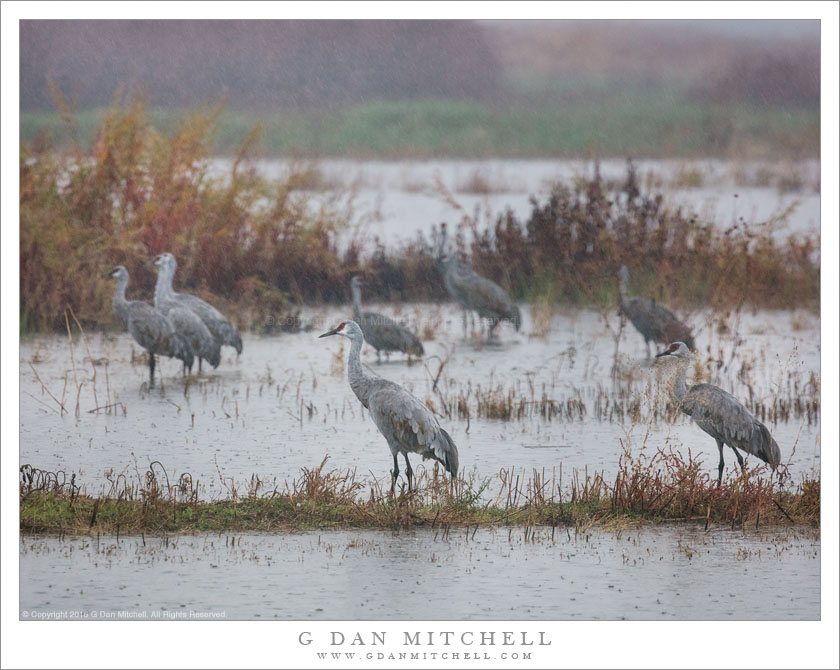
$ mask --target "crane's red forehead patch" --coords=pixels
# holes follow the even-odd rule
[[[341,330],[345,327],[346,323],[345,322],[341,322],[343,323],[340,323],[337,329],[337,330]]]
[[[679,345],[677,343],[673,343],[670,347],[670,351],[676,351],[679,349]]]

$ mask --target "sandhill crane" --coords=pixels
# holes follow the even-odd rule
[[[689,415],[700,428],[716,440],[720,454],[718,486],[720,486],[724,467],[723,448],[725,443],[733,449],[742,468],[745,464],[738,449],[758,457],[775,470],[780,463],[781,455],[779,447],[766,426],[756,419],[742,403],[726,391],[711,384],[703,383],[688,387],[685,381],[685,373],[693,354],[684,342],[674,342],[656,357],[672,356],[678,359],[678,368],[673,382],[672,395],[675,402],[685,414]]]
[[[399,473],[398,454],[404,455],[409,486],[411,490],[413,473],[407,453],[418,453],[425,459],[431,458],[440,462],[453,478],[457,476],[459,464],[457,448],[449,434],[440,426],[436,417],[425,404],[401,386],[391,381],[365,374],[360,361],[360,352],[365,337],[358,324],[353,321],[346,321],[318,337],[338,335],[348,338],[351,343],[349,358],[348,379],[351,388],[364,407],[368,409],[374,422],[387,441],[393,456],[392,493]]]
[[[622,265],[618,272],[620,312],[627,316],[638,331],[644,338],[647,350],[648,359],[651,359],[650,342],[665,344],[675,341],[683,341],[692,351],[695,347],[694,341],[690,328],[681,322],[672,312],[658,304],[652,299],[636,297],[628,298],[626,294],[626,285],[629,278],[629,273],[626,266]]]
[[[518,332],[522,323],[519,309],[502,288],[492,281],[476,273],[469,266],[461,262],[454,254],[446,255],[446,240],[447,228],[445,222],[441,227],[441,239],[437,258],[447,290],[452,298],[459,303],[464,311],[463,321],[466,332],[466,310],[476,311],[481,319],[488,319],[487,343],[491,340],[493,332],[501,320],[510,320]]]
[[[175,272],[177,268],[177,263],[172,253],[163,253],[156,256],[154,263],[160,268],[155,293],[155,302],[172,302],[193,312],[200,318],[220,346],[225,345],[233,346],[240,355],[243,347],[241,338],[238,332],[228,319],[215,308],[200,298],[189,294],[174,292],[172,285]]]
[[[408,354],[410,360],[411,355],[424,356],[424,349],[418,338],[412,332],[389,317],[373,312],[361,310],[361,287],[364,283],[355,275],[351,280],[351,288],[354,318],[362,330],[366,341],[376,349],[378,363],[380,359],[380,350],[386,351],[386,356],[392,351],[398,351]]]
[[[221,344],[213,335],[198,315],[171,297],[171,292],[167,290],[164,265],[158,264],[158,278],[154,294],[155,308],[167,316],[177,332],[181,334],[186,340],[199,360],[199,374],[202,369],[202,360],[207,360],[214,369],[219,365]],[[171,286],[171,277],[168,284]]]
[[[117,286],[113,302],[113,310],[118,319],[124,324],[133,337],[149,353],[150,386],[154,386],[155,354],[160,354],[180,359],[185,367],[191,367],[193,362],[192,349],[183,337],[177,333],[167,317],[147,303],[140,301],[128,301],[125,297],[129,276],[125,266],[118,266],[102,276],[117,278]]]

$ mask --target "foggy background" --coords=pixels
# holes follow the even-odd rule
[[[20,103],[22,111],[55,108],[47,82],[52,77],[67,100],[77,109],[108,106],[117,90],[130,94],[143,91],[149,104],[179,109],[224,100],[228,108],[261,111],[287,109],[320,110],[356,104],[364,101],[433,99],[474,100],[497,106],[607,100],[624,92],[649,92],[689,101],[807,107],[819,106],[819,21],[427,21],[256,21],[234,20],[185,21],[21,20]]]

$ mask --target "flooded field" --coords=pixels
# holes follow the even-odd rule
[[[798,534],[782,531],[702,533],[679,526],[612,534],[540,529],[526,541],[521,529],[496,529],[450,535],[446,540],[431,532],[379,532],[367,531],[264,535],[243,534],[146,538],[21,536],[20,607],[30,620],[65,612],[95,612],[97,618],[172,619],[201,617],[235,619],[349,619],[616,620],[744,619],[765,620],[812,620],[820,618],[820,543],[808,532]]]
[[[358,161],[331,159],[316,163],[320,179],[317,187],[324,195],[312,200],[313,207],[338,197],[351,199],[359,230],[388,244],[411,238],[420,230],[427,235],[431,226],[443,221],[454,222],[478,212],[481,223],[509,210],[525,221],[531,211],[530,196],[545,199],[553,185],[594,176],[593,161],[510,160]],[[785,164],[739,163],[723,161],[674,161],[652,160],[634,162],[640,185],[645,189],[666,191],[668,203],[696,213],[700,219],[727,227],[737,223],[771,225],[774,235],[781,240],[798,233],[812,234],[820,228],[820,174],[818,161]],[[621,160],[607,160],[600,162],[600,175],[610,183],[624,184],[628,164]],[[255,166],[268,179],[281,179],[288,175],[289,166],[281,161],[262,161]],[[213,162],[214,174],[225,175],[230,173],[230,161],[220,159]]]
[[[390,532],[364,530],[273,534],[20,537],[21,609],[31,614],[85,609],[146,613],[221,612],[225,618],[360,619],[408,618],[563,619],[777,619],[819,619],[820,538],[806,527],[753,529],[663,524],[618,533],[537,528],[533,534],[504,527]],[[220,367],[184,378],[179,360],[160,360],[156,386],[149,388],[146,358],[128,334],[94,333],[25,338],[20,343],[20,464],[56,473],[57,483],[72,481],[91,497],[143,482],[149,470],[173,484],[188,474],[198,499],[210,501],[280,492],[306,468],[351,470],[370,487],[389,488],[392,460],[386,443],[346,382],[348,342],[317,337],[351,316],[350,306],[302,309],[302,332],[260,337],[246,333],[241,357],[224,348]],[[562,499],[573,479],[601,473],[609,483],[626,459],[668,450],[699,461],[710,478],[717,478],[718,452],[714,441],[683,415],[668,409],[669,361],[648,361],[642,338],[629,323],[621,332],[616,308],[572,310],[545,304],[522,305],[522,329],[501,324],[495,344],[484,344],[480,324],[472,320],[465,334],[460,310],[452,304],[375,305],[364,306],[408,324],[423,340],[425,358],[410,363],[400,354],[378,365],[374,350],[365,345],[361,360],[370,372],[404,385],[433,409],[458,446],[462,473],[490,504],[513,479],[539,477]],[[741,399],[768,427],[779,444],[788,485],[821,473],[820,318],[809,311],[742,311],[720,313],[702,310],[680,315],[694,331],[699,354],[688,378],[717,384]],[[329,160],[319,165],[325,183],[350,190],[359,230],[390,244],[479,209],[482,220],[509,207],[525,217],[529,194],[545,195],[550,181],[591,174],[585,163],[521,162],[353,163]],[[712,163],[688,167],[658,162],[638,165],[640,178],[654,181],[683,173],[683,183],[664,183],[677,202],[722,225],[767,222],[778,237],[819,230],[819,178],[812,165],[797,168],[802,184],[792,191],[766,185],[754,165],[734,176],[731,166]],[[605,179],[622,179],[626,165],[618,160],[600,166]],[[735,456],[727,448],[725,478],[737,474]],[[280,177],[282,163],[260,165],[267,177]],[[333,197],[328,187],[311,202]],[[425,466],[411,456],[418,475]]]
[[[322,340],[316,336],[349,316],[345,309],[313,310],[302,315],[314,330],[265,338],[247,337],[239,360],[228,347],[217,370],[184,379],[179,361],[164,359],[159,366],[162,379],[154,389],[147,388],[148,368],[128,335],[89,335],[90,358],[77,337],[72,360],[67,336],[40,337],[22,342],[20,353],[20,463],[76,476],[90,494],[97,494],[121,476],[138,482],[152,461],[163,464],[171,481],[188,472],[205,500],[229,496],[234,485],[242,492],[258,480],[262,494],[329,458],[329,467],[348,468],[389,485],[392,464],[386,443],[350,389],[346,379],[347,342],[334,338]],[[364,347],[361,360],[374,373],[396,381],[433,406],[458,446],[463,475],[493,479],[503,468],[528,475],[537,469],[564,486],[575,471],[614,475],[625,447],[631,450],[669,448],[701,458],[710,475],[717,475],[718,452],[713,440],[680,414],[673,423],[665,405],[669,366],[647,362],[643,340],[629,325],[619,341],[618,377],[611,378],[615,343],[611,329],[618,329],[618,318],[588,310],[540,316],[538,328],[526,306],[520,334],[505,323],[497,329],[499,344],[484,346],[478,333],[464,341],[460,311],[449,305],[414,305],[395,310],[385,305],[374,307],[409,322],[419,332],[430,331],[435,339],[425,341],[426,360],[409,365],[401,354],[379,365],[371,347]],[[743,315],[723,334],[708,314],[691,315],[701,358],[713,381],[749,404],[774,434],[793,479],[820,470],[819,386],[820,360],[818,318],[807,314],[763,312]],[[735,456],[726,451],[726,475],[734,474]]]

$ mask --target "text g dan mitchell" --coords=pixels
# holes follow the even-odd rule
[[[546,636],[546,632],[510,631],[469,631],[458,633],[451,631],[403,631],[398,634],[398,642],[404,646],[447,646],[454,645],[473,646],[549,646],[553,643]],[[299,645],[326,644],[333,646],[386,646],[386,631],[345,633],[340,631],[331,631],[316,641],[309,630],[299,633],[298,639]]]

